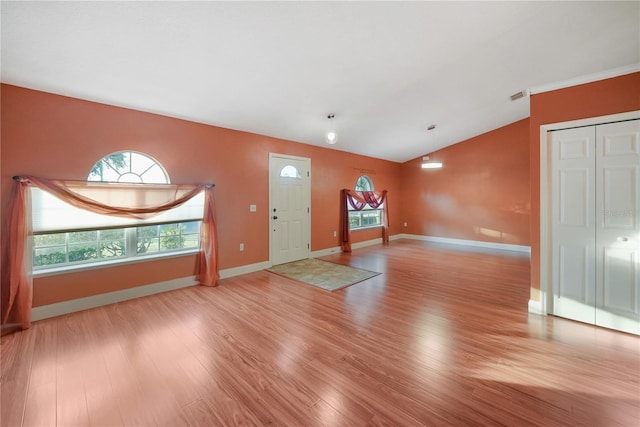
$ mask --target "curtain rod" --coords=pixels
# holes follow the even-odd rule
[[[18,175],[14,176],[13,175],[12,179],[17,182],[21,181],[22,177]],[[205,186],[209,188],[214,188],[216,185],[212,183],[210,184],[206,184]]]

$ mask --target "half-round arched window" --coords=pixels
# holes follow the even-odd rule
[[[167,184],[170,183],[169,176],[159,162],[147,155],[142,153],[130,151],[120,151],[108,155],[99,160],[91,169],[87,179],[91,181],[114,182]]]
[[[358,178],[356,182],[355,189],[357,191],[373,191],[374,187],[372,179],[369,176],[363,175]]]
[[[280,173],[280,177],[293,178],[301,179],[301,175],[298,169],[294,166],[290,165],[285,165],[287,166],[283,167]]]

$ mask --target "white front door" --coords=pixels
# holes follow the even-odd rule
[[[551,132],[552,234],[553,314],[572,319],[636,334],[640,333],[640,120],[627,121]]]
[[[636,334],[640,334],[640,180],[640,120],[629,121],[596,126],[596,195],[596,269],[597,273],[596,286],[596,324],[602,326]]]
[[[310,159],[271,153],[270,158],[270,257],[272,266],[307,258],[310,254]]]

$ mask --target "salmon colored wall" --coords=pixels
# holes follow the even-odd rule
[[[404,233],[528,246],[530,242],[529,233],[529,120],[525,119],[432,153],[431,158],[443,162],[444,166],[440,169],[421,169],[422,157],[412,160],[402,165],[402,187],[401,222],[407,221],[408,226],[402,229]]]
[[[539,301],[540,277],[540,126],[544,125],[638,110],[640,109],[640,73],[633,73],[627,75],[532,95],[530,102],[530,144],[531,220],[531,296],[533,300]]]
[[[143,152],[157,159],[166,169],[173,183],[215,182],[220,254],[220,268],[224,269],[269,261],[268,174],[270,152],[311,158],[312,172],[311,250],[315,251],[339,246],[338,237],[333,237],[333,230],[338,231],[340,189],[354,187],[357,178],[363,170],[373,178],[376,188],[389,190],[390,230],[391,235],[401,233],[400,223],[393,217],[399,212],[400,164],[329,149],[237,131],[6,85],[1,85],[1,203],[3,224],[13,175],[33,175],[51,178],[84,180],[95,162],[106,155],[121,150],[131,150]],[[195,255],[39,278],[34,279],[34,306],[38,306],[187,276],[194,275]],[[380,237],[381,229],[352,232],[353,243]],[[257,204],[257,213],[249,212],[249,204]],[[245,243],[245,252],[239,252],[239,243]]]

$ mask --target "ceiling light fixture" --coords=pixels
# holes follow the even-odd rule
[[[329,130],[326,135],[326,142],[331,145],[335,144],[337,141],[337,134],[334,129],[333,122],[333,120],[335,116],[334,114],[330,114],[326,117],[329,119],[330,125]]]
[[[420,166],[424,169],[433,169],[442,168],[443,164],[444,163],[430,160],[430,156],[424,156],[423,158],[423,162]],[[433,145],[435,149],[435,136],[434,132],[433,132],[436,127],[435,125],[430,125],[427,129],[428,131],[432,133]]]

